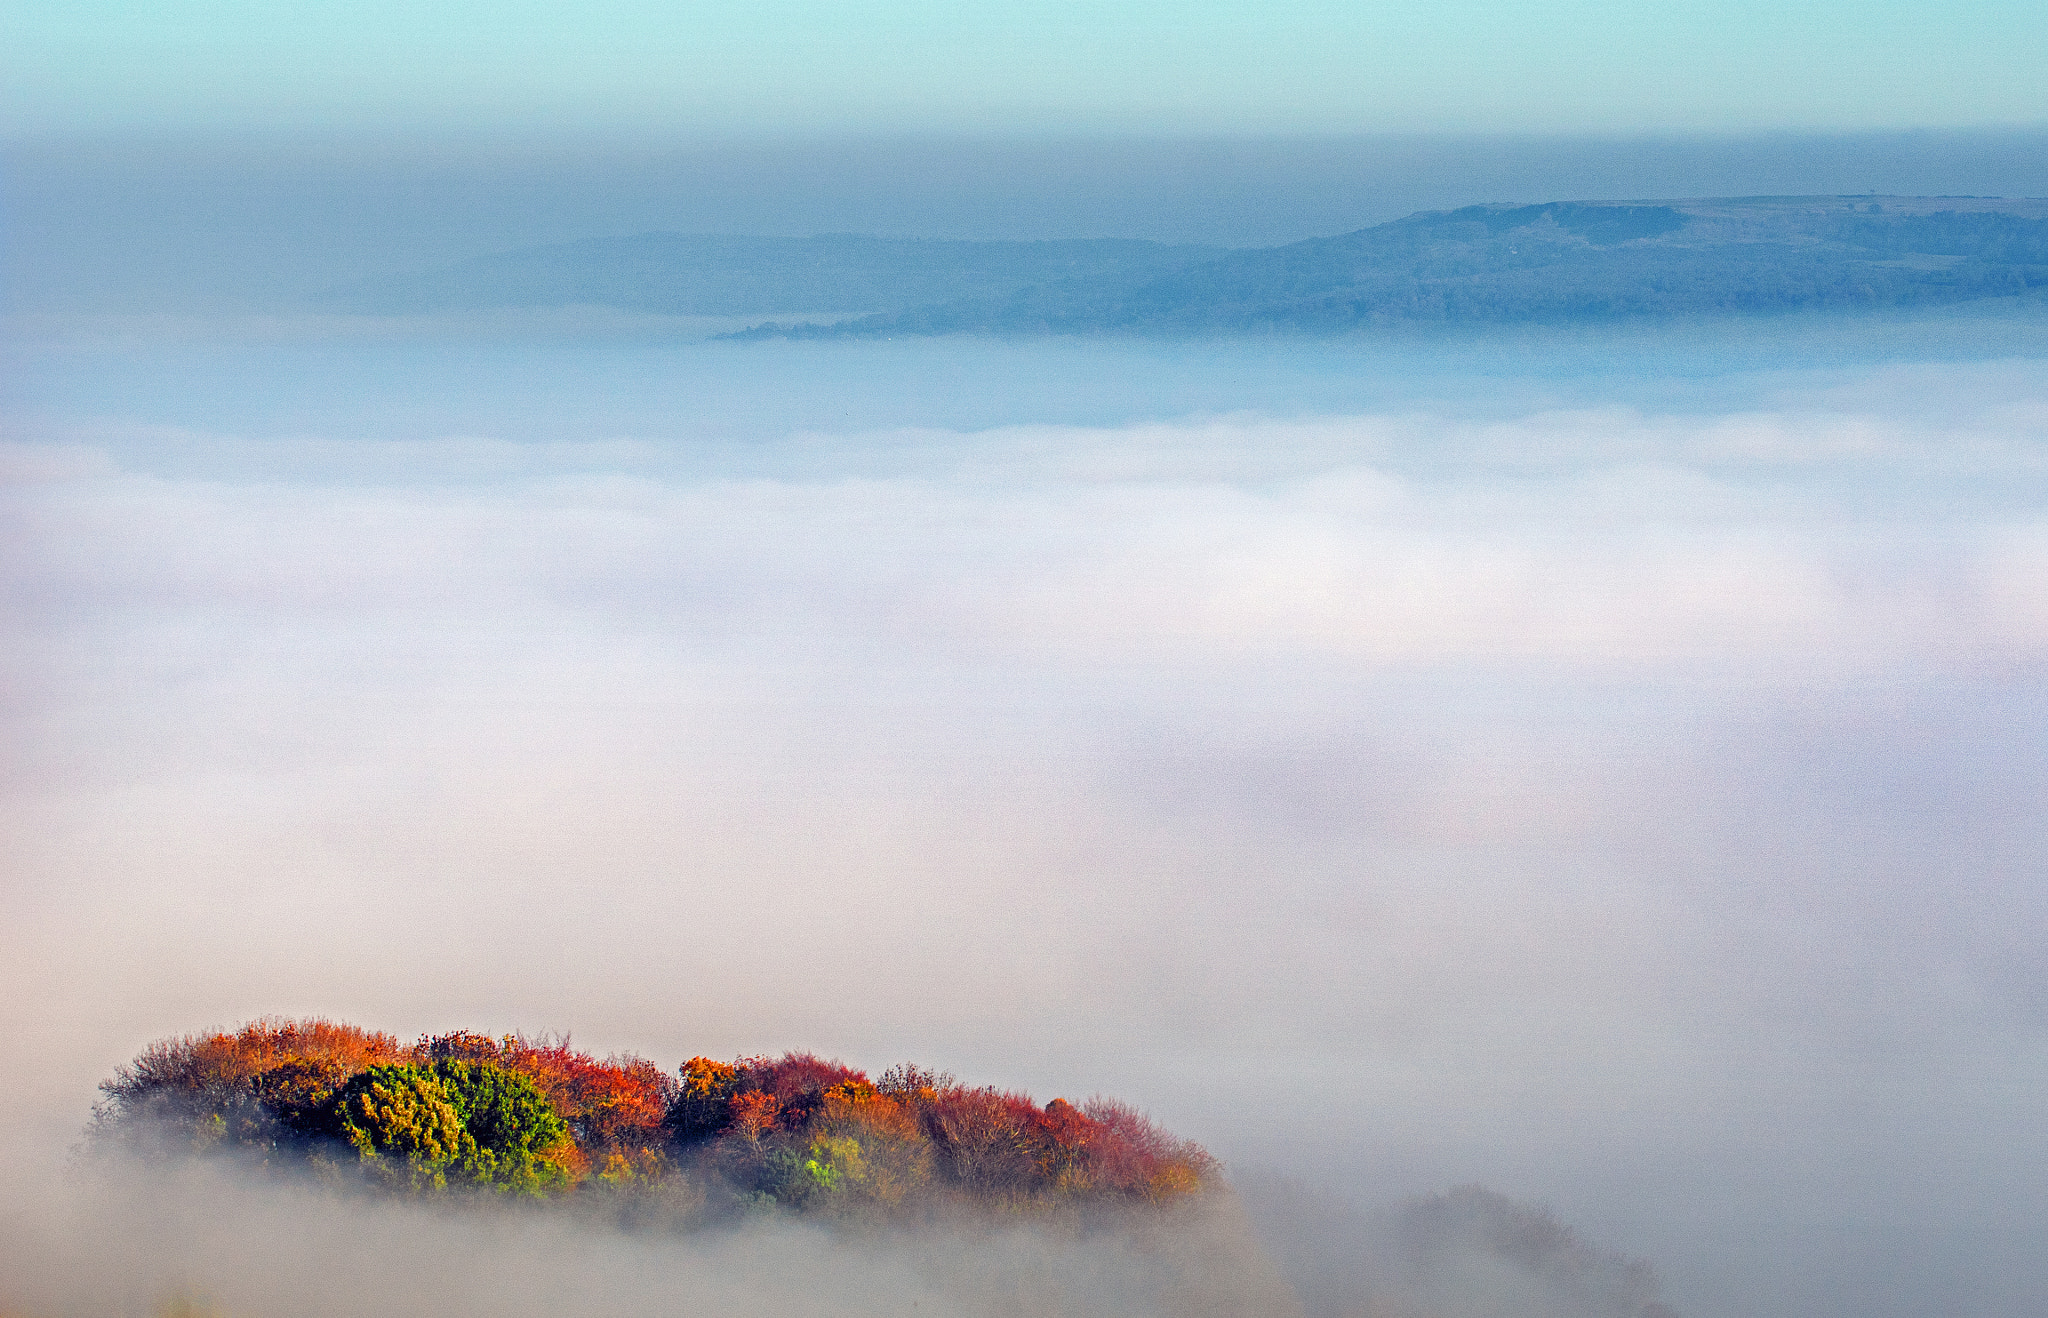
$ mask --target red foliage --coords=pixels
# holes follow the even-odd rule
[[[1050,1187],[1056,1190],[1080,1189],[1085,1181],[1085,1160],[1102,1129],[1100,1125],[1065,1100],[1055,1098],[1037,1115],[1034,1160],[1039,1174]]]
[[[955,1087],[939,1092],[923,1105],[922,1119],[926,1133],[938,1147],[954,1177],[964,1184],[981,1190],[1029,1188],[1033,1179],[1035,1134],[1043,1116],[1027,1097],[986,1088]]]
[[[793,1198],[798,1205],[827,1192],[894,1206],[919,1193],[963,1193],[1008,1207],[1103,1195],[1159,1201],[1196,1193],[1213,1178],[1216,1163],[1198,1145],[1169,1135],[1132,1107],[1099,1098],[1079,1107],[1057,1098],[1042,1108],[1022,1094],[959,1085],[952,1077],[908,1065],[891,1068],[876,1085],[860,1070],[804,1051],[721,1062],[694,1057],[673,1076],[632,1054],[599,1060],[558,1038],[455,1032],[422,1038],[409,1049],[387,1034],[323,1020],[263,1019],[231,1032],[187,1036],[154,1044],[103,1087],[111,1100],[97,1118],[106,1129],[158,1120],[180,1123],[199,1146],[222,1138],[275,1151],[321,1136],[324,1105],[354,1075],[370,1065],[464,1060],[490,1063],[531,1079],[566,1124],[574,1143],[555,1159],[578,1182],[594,1177],[615,1186],[680,1173],[685,1152],[734,1186]],[[809,1179],[786,1180],[791,1164],[810,1168]]]
[[[648,1060],[631,1055],[617,1056],[602,1061],[570,1047],[567,1039],[533,1039],[511,1034],[500,1039],[465,1031],[421,1039],[416,1051],[430,1060],[455,1059],[486,1061],[526,1076],[547,1096],[581,1148],[596,1153],[654,1148],[662,1142],[664,1119],[681,1086]]]
[[[581,1121],[580,1141],[602,1149],[655,1146],[661,1142],[663,1123],[677,1088],[676,1083],[649,1060],[632,1055],[614,1056],[602,1063],[579,1068],[569,1086],[579,1113],[572,1126]]]
[[[1134,1108],[1114,1100],[1098,1098],[1090,1100],[1082,1113],[1095,1127],[1087,1153],[1088,1173],[1099,1187],[1151,1199],[1165,1198],[1192,1191],[1215,1172],[1215,1160],[1197,1144],[1171,1136]]]
[[[741,1059],[737,1065],[737,1087],[740,1092],[757,1091],[774,1096],[781,1110],[783,1123],[792,1128],[805,1127],[822,1107],[827,1090],[846,1084],[868,1086],[866,1073],[808,1052],[790,1052],[777,1059],[758,1057]]]
[[[777,1059],[758,1057],[742,1059],[738,1064],[740,1089],[768,1092],[784,1103],[795,1098],[820,1095],[833,1086],[848,1083],[867,1084],[866,1073],[833,1060],[822,1059],[809,1052],[790,1052]]]

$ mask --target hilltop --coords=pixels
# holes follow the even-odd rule
[[[1171,1202],[1197,1196],[1215,1180],[1215,1163],[1198,1145],[1170,1136],[1125,1104],[1099,1098],[1045,1103],[905,1063],[879,1077],[803,1051],[722,1061],[696,1056],[671,1073],[638,1056],[591,1057],[562,1041],[455,1031],[404,1044],[387,1033],[321,1020],[264,1020],[231,1031],[160,1040],[104,1084],[90,1144],[152,1158],[215,1155],[384,1192],[660,1204],[664,1213],[702,1221],[765,1208],[873,1220],[967,1211],[1011,1213]]]
[[[2048,284],[2048,202],[1988,199],[1855,197],[1491,205],[1420,214],[1347,234],[1265,249],[1240,250],[1174,271],[1123,280],[1061,279],[998,297],[973,297],[825,326],[760,327],[753,336],[854,337],[964,333],[1177,335],[1258,332],[1333,334],[1401,324],[1561,324],[1651,318],[1939,305],[1982,299],[2037,296]]]

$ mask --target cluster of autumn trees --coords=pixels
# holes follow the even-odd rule
[[[465,1187],[523,1196],[624,1192],[688,1185],[704,1203],[891,1214],[969,1200],[1006,1208],[1106,1200],[1164,1202],[1197,1193],[1212,1179],[1215,1163],[1199,1146],[1163,1132],[1135,1110],[1113,1101],[1035,1103],[1024,1095],[961,1085],[948,1076],[903,1064],[872,1080],[863,1072],[804,1052],[723,1062],[694,1057],[672,1075],[639,1056],[592,1057],[558,1041],[454,1032],[403,1044],[393,1035],[323,1020],[264,1020],[234,1031],[160,1040],[107,1082],[94,1127],[100,1140],[179,1149],[231,1149],[274,1164],[302,1165],[421,1193]]]

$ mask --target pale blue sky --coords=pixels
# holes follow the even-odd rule
[[[2048,7],[2032,0],[1905,4],[1895,0],[1692,0],[1623,4],[1608,0],[1432,0],[1428,3],[1039,0],[705,3],[361,0],[347,5],[306,0],[40,0],[8,6],[1,107],[17,132],[155,128],[457,129],[495,127],[712,132],[1309,132],[1406,131],[1607,133],[2039,123],[2048,117],[2039,68],[2048,46]]]

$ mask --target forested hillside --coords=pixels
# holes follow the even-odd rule
[[[404,1044],[389,1034],[322,1020],[265,1020],[232,1032],[192,1035],[155,1043],[103,1085],[90,1145],[149,1157],[236,1156],[278,1171],[304,1170],[330,1181],[413,1195],[478,1194],[526,1198],[655,1196],[705,1220],[765,1207],[870,1217],[918,1216],[946,1208],[1015,1213],[1097,1204],[1162,1204],[1198,1194],[1215,1178],[1215,1162],[1197,1145],[1166,1134],[1129,1106],[1103,1099],[1044,1103],[905,1064],[875,1077],[801,1051],[723,1062],[696,1056],[671,1073],[635,1055],[598,1059],[558,1041],[452,1032]]]
[[[2048,285],[2048,202],[1902,198],[1798,198],[1656,203],[1556,203],[1526,206],[1479,206],[1417,215],[1340,236],[1230,254],[1179,270],[1122,281],[1067,278],[996,297],[974,297],[826,326],[764,327],[755,336],[842,337],[947,334],[1088,334],[1347,333],[1387,326],[1433,324],[1562,324],[1689,316],[1745,315],[1939,305],[1989,298],[2037,298]]]
[[[1268,248],[1236,250],[1124,240],[1017,242],[942,241],[838,235],[782,238],[648,234],[510,251],[419,274],[363,281],[330,291],[328,309],[377,314],[588,305],[665,315],[765,318],[731,338],[857,338],[942,335],[1090,335],[1347,334],[1393,326],[1553,324],[1931,306],[2002,297],[2040,305],[2048,289],[2048,201],[1965,198],[1823,197],[1477,206],[1419,214],[1345,234]]]

